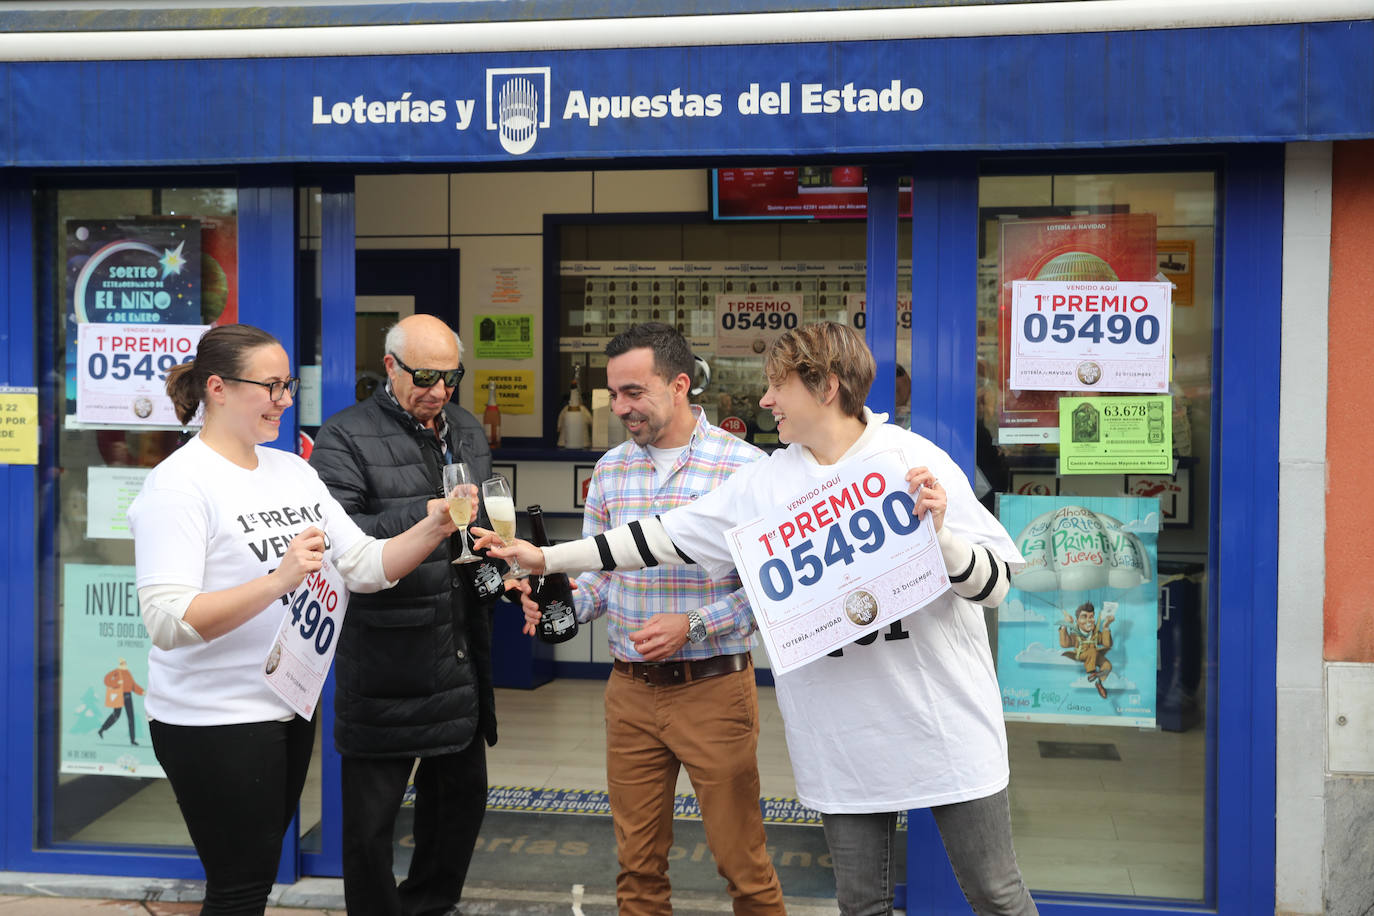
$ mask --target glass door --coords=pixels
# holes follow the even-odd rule
[[[1036,891],[1200,901],[1206,898],[1208,847],[1206,658],[1214,416],[1221,406],[1213,386],[1218,182],[1214,171],[986,176],[979,181],[976,481],[980,498],[998,515],[1028,560],[1003,605],[990,615],[1012,765],[1011,798],[1017,854],[1028,884]]]
[[[371,396],[378,385],[385,384],[382,341],[386,331],[401,318],[417,312],[435,314],[457,325],[459,252],[455,250],[357,250],[346,290],[340,282],[336,249],[342,247],[355,254],[349,217],[339,215],[342,210],[352,211],[351,194],[336,189],[328,194],[319,186],[300,189],[300,225],[298,237],[298,344],[303,378],[301,406],[301,451],[308,456],[313,437],[324,420],[339,409]],[[336,877],[342,875],[339,758],[333,742],[333,676],[331,672],[320,707],[321,723],[301,805],[301,873]],[[350,237],[324,236],[326,224],[336,231],[348,227]],[[337,331],[343,327],[351,331],[346,342]],[[334,217],[326,221],[326,208]]]
[[[201,183],[51,190],[38,194],[40,416],[52,418],[52,434],[40,454],[38,660],[39,728],[37,746],[35,850],[107,850],[189,857],[185,865],[194,871],[194,855],[175,799],[152,750],[144,701],[149,643],[134,589],[133,544],[125,512],[150,469],[180,445],[183,429],[157,398],[165,371],[193,350],[199,326],[238,321],[238,197],[235,188]]]

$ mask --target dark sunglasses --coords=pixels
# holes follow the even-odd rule
[[[430,388],[442,381],[449,390],[454,389],[465,375],[465,368],[461,363],[457,369],[451,370],[442,370],[430,368],[412,368],[406,365],[395,353],[390,353],[393,359],[399,368],[408,373],[417,387],[424,388]]]
[[[287,393],[293,396],[297,393],[301,379],[294,377],[289,377],[285,379],[267,382],[226,376],[220,376],[223,380],[251,384],[266,388],[268,390],[269,398],[272,402],[277,402]]]

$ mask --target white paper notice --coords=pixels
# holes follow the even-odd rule
[[[1171,337],[1171,283],[1152,282],[1063,282],[1017,281],[1012,284],[1010,388],[1019,390],[1092,391],[1112,393],[1162,393],[1168,390]]]
[[[340,574],[326,559],[320,571],[308,575],[291,597],[289,606],[264,665],[264,675],[269,687],[300,715],[307,719],[312,719],[337,646],[337,639],[344,622],[349,594]]]
[[[139,492],[150,469],[144,468],[94,466],[88,469],[86,538],[132,539],[127,516],[127,509]]]
[[[787,673],[920,609],[948,589],[949,580],[932,526],[914,515],[915,498],[907,492],[906,466],[898,450],[888,448],[854,457],[840,465],[821,483],[799,483],[797,493],[775,512],[727,531],[727,542],[748,595],[775,674]]]
[[[166,372],[174,366],[193,359],[200,338],[209,327],[204,325],[166,325],[99,323],[78,324],[76,396],[77,419],[81,422],[134,426],[145,425],[180,426],[171,401],[165,390]]]
[[[804,300],[801,294],[751,293],[716,295],[716,338],[715,351],[717,356],[760,356],[784,333],[799,326]]]
[[[865,330],[867,321],[867,295],[863,293],[851,293],[845,295],[846,309],[850,325],[858,330]],[[912,320],[912,295],[900,293],[897,297],[897,328],[899,338],[910,338]]]
[[[300,426],[315,427],[323,424],[322,397],[322,367],[318,365],[300,365],[298,371],[301,380],[298,390],[299,396],[295,399],[298,412]]]

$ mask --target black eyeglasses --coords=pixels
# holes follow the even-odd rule
[[[283,380],[277,380],[268,382],[225,376],[220,376],[223,380],[251,384],[266,388],[271,402],[277,402],[286,394],[295,395],[298,390],[301,379],[294,377],[289,377]]]
[[[442,380],[448,389],[454,389],[465,375],[465,368],[461,363],[457,369],[451,370],[442,370],[430,368],[422,368],[414,369],[406,365],[395,353],[390,353],[398,367],[410,375],[415,385],[421,388],[431,388]]]

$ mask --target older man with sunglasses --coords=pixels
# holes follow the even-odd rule
[[[483,817],[487,791],[485,746],[497,741],[490,663],[490,612],[501,578],[491,563],[450,565],[459,548],[454,536],[390,591],[353,596],[337,650],[334,739],[342,758],[343,869],[347,911],[370,916],[423,916],[455,912]],[[424,513],[427,500],[442,495],[442,467],[455,461],[468,463],[479,481],[491,476],[491,455],[480,421],[450,400],[463,373],[461,340],[445,323],[428,315],[403,318],[385,337],[387,385],[326,421],[318,434],[310,461],[334,496],[365,533],[384,538],[407,528]],[[393,876],[393,831],[415,760],[414,847],[408,874],[398,887]]]

